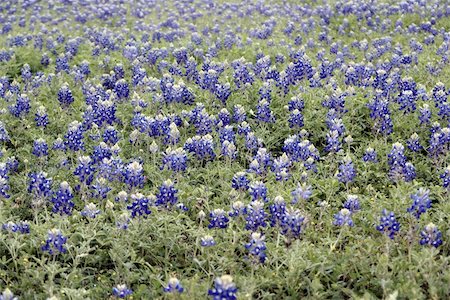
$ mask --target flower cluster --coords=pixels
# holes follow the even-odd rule
[[[164,292],[169,293],[183,293],[184,289],[184,287],[183,287],[178,279],[174,277],[173,277],[171,278],[170,278],[167,286],[165,287],[164,288]]]
[[[388,163],[390,167],[389,175],[392,180],[396,181],[403,180],[408,182],[413,180],[416,176],[415,168],[411,163],[407,162],[407,158],[404,154],[404,146],[400,143],[394,143],[391,151],[388,155]]]
[[[113,295],[119,298],[125,298],[131,295],[132,295],[133,291],[130,289],[124,284],[120,284],[113,288],[112,291]]]
[[[130,195],[133,202],[128,205],[127,209],[131,211],[131,216],[132,218],[139,217],[147,218],[147,216],[152,213],[151,212],[150,207],[152,203],[150,202],[149,198],[140,193]]]
[[[220,228],[222,229],[227,227],[228,225],[229,219],[226,215],[226,212],[222,209],[213,209],[215,210],[211,211],[209,215],[210,219],[210,223],[208,226],[208,228],[212,229],[213,228]]]
[[[390,239],[394,239],[394,236],[399,232],[400,228],[400,224],[396,219],[394,212],[390,212],[385,209],[383,209],[382,214],[380,218],[380,223],[376,227],[377,230],[389,236]]]
[[[413,201],[413,204],[406,210],[409,212],[413,215],[418,219],[420,218],[421,214],[425,213],[431,206],[432,202],[429,196],[430,191],[428,189],[420,188],[416,193],[411,195],[410,197]]]
[[[265,254],[266,249],[265,236],[258,232],[253,232],[251,235],[250,242],[245,245],[245,247],[249,252],[250,255],[255,258],[258,262],[263,263],[265,262],[266,258],[266,252]]]
[[[72,214],[72,210],[74,206],[75,205],[73,201],[72,201],[74,197],[72,190],[68,183],[65,181],[60,183],[60,188],[55,192],[51,201],[52,201],[53,205],[52,211],[55,213],[59,213],[61,215],[70,215]]]
[[[64,246],[67,240],[67,238],[62,234],[60,230],[54,228],[48,231],[48,235],[47,240],[46,240],[44,245],[41,247],[42,251],[47,252],[51,255],[58,255],[58,254],[67,252],[67,250]]]
[[[211,296],[213,300],[236,300],[237,298],[237,288],[235,284],[233,282],[233,278],[229,275],[223,275],[223,276],[216,278],[214,282],[214,287],[208,291],[208,295],[210,295]]]
[[[30,226],[28,222],[26,221],[22,221],[15,223],[11,221],[10,222],[3,224],[1,228],[2,228],[2,230],[13,232],[13,233],[18,232],[23,234],[27,234],[30,233]]]
[[[175,187],[173,182],[169,179],[169,180],[164,181],[162,185],[159,187],[159,191],[157,195],[156,196],[156,200],[155,205],[157,206],[161,206],[167,208],[171,206],[173,206],[177,203],[178,199],[177,195],[178,191]]]
[[[429,245],[437,248],[438,247],[442,244],[442,234],[438,229],[436,225],[432,223],[431,223],[427,225],[426,225],[424,229],[420,233],[421,238],[420,243],[422,245]]]

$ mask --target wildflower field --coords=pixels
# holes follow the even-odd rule
[[[442,299],[450,299],[450,2],[443,0],[322,0],[318,1],[100,0],[0,0],[0,300],[27,299]]]

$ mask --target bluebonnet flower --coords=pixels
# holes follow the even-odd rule
[[[158,206],[162,206],[166,208],[169,208],[169,206],[173,206],[177,203],[178,199],[177,195],[178,191],[175,187],[173,182],[169,179],[165,181],[164,181],[162,185],[159,187],[159,191],[157,195],[156,196],[156,201],[155,205]]]
[[[126,167],[123,173],[124,183],[128,185],[130,189],[132,189],[136,187],[142,187],[144,184],[144,177],[143,168],[142,166],[139,162],[135,161],[130,163],[126,166]]]
[[[234,69],[234,75],[233,73],[234,82],[236,86],[237,90],[248,85],[251,85],[254,81],[254,75],[250,70],[250,65],[246,63],[243,59],[239,59],[232,62],[232,65]]]
[[[17,223],[10,221],[10,222],[3,224],[1,228],[3,229],[1,230],[9,231],[14,233],[18,232],[22,234],[29,234],[30,232],[30,226],[28,222],[26,221],[21,221]],[[1,300],[1,296],[0,298]]]
[[[410,182],[411,181],[416,177],[416,173],[415,168],[412,164],[413,163],[407,162],[405,165],[404,169],[404,173],[403,177],[406,182]],[[394,176],[395,178],[395,175]]]
[[[17,97],[16,104],[12,106],[9,106],[9,110],[12,115],[18,118],[22,118],[28,114],[31,108],[31,106],[29,97],[25,94],[22,94]]]
[[[240,123],[244,121],[246,121],[246,112],[243,106],[238,104],[234,106],[233,111],[233,119],[235,123]]]
[[[442,234],[438,229],[436,225],[432,223],[429,223],[429,224],[425,226],[424,230],[422,230],[420,234],[421,238],[420,243],[422,245],[428,245],[432,246],[436,248],[440,246],[442,243]]]
[[[113,296],[115,296],[119,298],[125,298],[129,296],[134,292],[130,289],[124,284],[120,284],[118,285],[112,289]]]
[[[286,212],[286,204],[284,198],[281,196],[276,196],[274,200],[274,203],[269,206],[270,216],[270,223],[271,227],[273,227],[281,224],[283,220],[284,216]]]
[[[43,64],[41,65],[45,67],[49,65],[51,60],[48,55],[47,53],[43,53],[41,58],[40,63]]]
[[[196,106],[189,114],[188,112],[189,117],[189,121],[195,126],[197,135],[204,135],[212,132],[213,128],[213,124],[215,123],[215,119],[214,116],[210,116],[206,111],[203,104],[199,103],[198,102]]]
[[[427,124],[429,124],[431,119],[431,112],[428,104],[424,104],[420,109],[420,113],[419,117],[420,125]]]
[[[292,99],[288,102],[288,110],[291,112],[295,110],[303,111],[305,105],[303,100],[299,97],[294,96],[294,97],[290,98]]]
[[[376,229],[381,232],[388,235],[390,239],[394,239],[394,236],[399,232],[400,228],[400,224],[396,219],[394,212],[389,212],[385,209],[383,209],[382,214],[380,218],[380,224],[376,226]]]
[[[339,88],[336,88],[331,96],[325,96],[325,100],[322,103],[323,106],[329,108],[330,110],[333,109],[339,114],[341,114],[347,112],[345,108],[345,97],[346,97],[348,93],[344,91],[343,91]]]
[[[88,156],[81,156],[77,159],[79,163],[74,172],[74,175],[78,176],[80,182],[85,184],[86,185],[90,185],[93,179],[94,174],[95,170],[92,159]]]
[[[214,89],[214,94],[217,98],[217,99],[221,101],[223,105],[226,105],[226,101],[227,101],[231,94],[231,88],[229,83],[224,83],[226,84],[217,84]]]
[[[82,216],[94,219],[99,213],[100,215],[100,210],[98,209],[97,208],[96,204],[92,203],[87,203],[84,208],[81,212],[81,214]]]
[[[304,126],[304,123],[303,116],[300,110],[296,109],[294,109],[290,114],[288,120],[290,129],[291,128],[300,128]]]
[[[376,151],[371,147],[367,147],[369,148],[366,148],[365,152],[362,159],[363,159],[364,162],[374,162],[374,163],[378,162],[377,155]]]
[[[342,226],[346,225],[351,226],[355,225],[354,224],[352,219],[352,215],[351,211],[345,208],[344,208],[340,210],[340,212],[334,215],[334,219],[333,225]]]
[[[274,123],[275,121],[275,117],[270,109],[270,104],[267,100],[263,99],[258,102],[256,115],[256,119],[262,122],[269,123]]]
[[[339,152],[342,148],[341,145],[340,136],[337,130],[331,130],[333,131],[329,131],[326,136],[327,142],[327,144],[325,148],[325,151],[335,153]]]
[[[255,258],[255,260],[261,263],[264,263],[266,259],[266,254],[265,252],[267,248],[266,249],[265,236],[258,232],[252,232],[250,240],[250,242],[245,245],[245,247],[249,252],[250,255]]]
[[[230,125],[231,121],[231,116],[227,109],[226,108],[222,108],[219,112],[217,118],[218,124],[216,124],[220,127],[223,127],[229,125]]]
[[[94,154],[92,155],[94,160],[98,160],[97,159],[96,157],[100,158],[99,161],[101,161],[103,156],[106,157],[110,154],[110,150],[108,145],[104,142],[100,142],[99,145],[95,146],[94,149]],[[86,132],[89,128],[90,130],[89,137],[91,140],[96,142],[100,140],[101,136],[100,132],[99,127],[96,123],[91,123],[88,125],[84,121],[83,125]]]
[[[48,231],[48,235],[47,239],[44,244],[41,248],[42,251],[47,252],[51,255],[56,255],[58,254],[67,252],[67,250],[64,246],[67,240],[67,238],[62,234],[60,230],[54,228]]]
[[[444,173],[441,174],[440,177],[442,179],[443,183],[443,187],[448,190],[450,190],[450,165],[445,169]]]
[[[111,125],[116,122],[116,123],[120,123],[120,119],[117,118],[116,113],[117,109],[116,107],[116,103],[110,100],[105,100],[103,101],[99,100],[93,108],[91,112],[90,112],[92,120],[88,122],[87,117],[84,117],[85,121],[84,124],[85,126],[89,124],[89,122],[95,122],[98,126],[102,126],[105,123]],[[85,111],[88,112],[88,110]]]
[[[409,138],[407,142],[407,146],[411,151],[416,152],[420,151],[423,148],[419,141],[419,137],[417,133],[413,133],[410,138]]]
[[[0,294],[0,300],[19,300],[19,298],[15,296],[11,290],[7,288]]]
[[[226,215],[225,211],[222,209],[214,209],[209,215],[210,219],[210,223],[208,226],[209,229],[216,228],[220,228],[222,229],[227,227],[228,225],[229,219]]]
[[[407,162],[406,156],[404,154],[404,146],[399,142],[393,144],[391,152],[388,155],[388,163],[390,167],[389,175],[391,179],[395,181],[402,180],[408,181],[412,181],[416,176],[414,167],[411,163]]]
[[[251,129],[249,125],[246,121],[244,121],[238,125],[238,129],[237,131],[238,135],[242,135],[245,136],[251,132]]]
[[[64,140],[59,137],[54,141],[52,148],[54,150],[64,151],[66,150],[66,146],[65,145]]]
[[[233,189],[238,190],[245,191],[249,189],[249,185],[250,181],[247,177],[245,172],[239,172],[235,174],[232,179],[232,188],[235,188]]]
[[[53,205],[52,211],[55,213],[59,213],[61,215],[70,215],[72,214],[72,210],[75,204],[72,200],[73,200],[74,196],[71,188],[67,182],[65,181],[64,181],[60,183],[60,188],[55,192],[51,201],[52,201]]]
[[[182,211],[186,211],[185,212],[189,210],[189,208],[185,205],[183,205],[185,204],[180,202],[175,205],[175,206],[178,210]]]
[[[91,72],[89,65],[89,62],[87,60],[83,60],[80,65],[80,71],[84,76],[88,76]]]
[[[266,174],[265,173],[265,169],[261,168],[259,161],[257,159],[253,159],[251,162],[247,171],[250,173],[254,173],[260,175]]]
[[[305,161],[311,157],[314,161],[319,160],[320,156],[318,151],[312,143],[308,140],[302,140],[301,142],[298,135],[294,135],[288,137],[284,142],[283,151],[290,157],[292,161]]]
[[[292,164],[290,159],[285,152],[282,155],[274,160],[273,167],[273,171],[275,174],[277,182],[282,180],[287,181],[291,176],[289,173],[289,168],[290,168]]]
[[[261,181],[256,181],[251,183],[250,182],[249,188],[248,190],[251,197],[252,197],[252,201],[255,201],[260,199],[266,202],[268,201],[267,196],[267,188],[263,182]]]
[[[105,130],[103,134],[102,133],[103,142],[111,146],[116,144],[119,140],[119,138],[117,130],[112,126],[108,126]]]
[[[177,278],[173,277],[171,278],[170,278],[167,286],[165,287],[164,287],[163,291],[167,293],[183,293],[184,289],[180,282]]]
[[[245,214],[246,208],[244,203],[240,201],[236,201],[232,203],[231,210],[228,214],[231,217],[236,217],[241,216]]]
[[[128,229],[129,223],[131,221],[130,216],[128,212],[123,212],[117,217],[116,224],[117,228],[124,230]]]
[[[69,124],[67,134],[63,137],[65,138],[65,142],[64,142],[67,148],[73,151],[75,151],[84,150],[83,131],[82,125],[79,121],[74,121]]]
[[[39,106],[35,115],[35,123],[37,127],[44,127],[44,128],[49,124],[49,120],[48,115],[44,106]]]
[[[169,129],[166,136],[164,140],[164,143],[167,144],[174,145],[178,143],[180,139],[180,133],[177,126],[174,122],[171,122],[169,126]]]
[[[162,170],[166,167],[170,170],[174,171],[175,172],[182,172],[186,171],[188,158],[187,159],[186,151],[182,148],[178,148],[173,150],[169,147],[163,155],[163,159],[161,169]]]
[[[48,156],[48,146],[44,139],[40,138],[40,139],[34,141],[33,145],[33,149],[32,154],[38,157]]]
[[[260,147],[261,147],[262,141],[259,137],[258,139],[253,132],[249,132],[245,137],[245,147],[252,152]]]
[[[197,158],[201,160],[213,160],[216,155],[214,152],[214,144],[213,139],[211,135],[208,134],[204,136],[199,136],[197,135],[192,138],[187,139],[184,145],[184,149],[196,155]]]
[[[2,198],[6,199],[10,198],[10,194],[7,192],[10,190],[10,186],[8,181],[8,177],[6,175],[4,176],[0,175],[0,199]]]
[[[230,125],[226,125],[226,126],[220,128],[219,131],[219,139],[222,144],[224,141],[235,142],[235,138],[234,127]]]
[[[121,182],[125,182],[124,175],[126,172],[126,168],[122,161],[120,157],[116,156],[114,156],[109,159],[105,158],[98,164],[97,171],[97,177],[102,177],[106,179],[111,182],[116,181]]]
[[[19,95],[21,90],[21,86],[19,82],[18,81],[14,79],[12,83],[9,85],[9,89],[10,91],[9,95],[8,96],[8,92],[6,95],[7,97],[10,95],[12,98],[12,95]],[[29,97],[25,94],[22,94],[22,96],[27,97]],[[9,102],[9,99],[6,100]]]
[[[442,130],[440,123],[436,121],[431,124],[430,131],[430,135],[432,136],[437,133],[440,133]]]
[[[125,79],[120,79],[115,83],[114,87],[114,91],[116,94],[119,100],[123,99],[127,99],[129,96],[130,91],[129,90],[129,86]]]
[[[380,132],[386,135],[392,134],[393,130],[393,124],[391,118],[389,107],[389,101],[383,98],[382,91],[377,89],[375,98],[370,102],[367,105],[371,112],[370,117],[375,120],[374,129],[376,132]]]
[[[291,204],[295,204],[300,201],[304,200],[308,200],[312,195],[312,189],[311,185],[307,185],[304,181],[304,183],[297,183],[297,187],[291,192],[292,200]]]
[[[225,157],[230,158],[228,159],[234,160],[236,157],[238,152],[235,144],[233,143],[235,142],[230,142],[226,140],[222,143],[221,152],[221,154]]]
[[[299,210],[297,209],[288,208],[282,216],[280,225],[281,227],[281,233],[287,237],[296,239],[299,238],[303,228],[305,219],[301,214]]]
[[[211,247],[216,245],[216,243],[213,237],[209,235],[207,235],[201,238],[201,246],[204,247]]]
[[[8,132],[5,127],[3,122],[1,120],[0,123],[0,142],[8,142],[10,141],[10,137]]]
[[[115,201],[118,202],[124,202],[122,203],[128,202],[128,193],[125,191],[120,191],[115,198]]]
[[[51,195],[51,190],[52,178],[47,178],[47,174],[43,172],[40,172],[36,173],[30,173],[28,174],[29,182],[28,189],[28,193],[33,193],[36,198],[37,201],[41,201]]]
[[[339,112],[334,109],[330,109],[327,115],[326,123],[330,131],[336,131],[338,136],[340,137],[344,135],[346,129],[344,124],[342,120],[339,116]]]
[[[400,110],[405,110],[405,114],[416,110],[416,106],[415,102],[416,100],[416,96],[413,91],[409,90],[402,90],[400,94],[397,99],[397,101],[400,105],[399,111]]]
[[[446,144],[450,141],[450,128],[437,128],[433,126],[430,131],[432,132],[431,136],[429,142],[428,152],[430,157],[437,159],[440,156],[448,151]]]
[[[105,143],[104,142],[100,142],[100,144],[94,147],[94,149],[93,153],[91,157],[93,161],[94,164],[96,164],[100,162],[105,158],[111,158],[112,154],[110,147]]]
[[[352,161],[349,157],[345,157],[339,166],[339,171],[337,175],[339,182],[345,183],[346,184],[352,182],[356,176],[356,171]]]
[[[259,175],[263,175],[269,170],[272,165],[272,157],[270,153],[271,152],[268,152],[266,148],[259,148],[250,165],[249,172],[253,172]]]
[[[108,180],[103,177],[97,177],[94,184],[93,183],[90,187],[90,189],[94,191],[92,191],[92,197],[100,199],[106,199],[107,195],[111,189],[112,188],[108,186]]]
[[[237,290],[236,286],[233,282],[233,278],[229,275],[222,275],[222,276],[215,279],[214,284],[214,288],[213,288],[208,291],[208,295],[210,295],[211,296],[213,300],[236,300],[237,298],[237,294],[236,296]]]
[[[60,89],[59,90],[57,96],[58,96],[58,100],[61,106],[63,107],[67,107],[74,102],[75,99],[74,98],[70,89],[69,88],[68,83],[64,83]]]
[[[258,200],[254,201],[253,201],[247,206],[246,211],[246,225],[245,227],[247,230],[256,231],[261,227],[265,227],[267,225],[266,222],[266,217],[267,215],[264,209],[264,203]]]
[[[125,77],[125,71],[122,64],[120,63],[118,64],[116,64],[113,68],[115,76],[115,77],[117,80],[121,79]]]
[[[10,174],[14,173],[18,171],[19,162],[13,155],[12,157],[8,157],[6,161],[6,169],[9,173]],[[4,173],[3,175],[5,175]]]
[[[418,219],[420,218],[421,214],[425,213],[427,209],[429,209],[430,208],[432,203],[430,198],[429,197],[430,190],[422,188],[418,188],[420,189],[415,193],[409,196],[413,200],[413,204],[406,210],[409,212],[413,215]]]
[[[147,218],[148,215],[151,214],[150,205],[151,207],[150,199],[142,194],[141,193],[137,193],[131,195],[132,202],[127,206],[127,209],[131,211],[131,216],[132,218],[139,217]]]
[[[346,202],[343,205],[344,208],[348,209],[351,213],[355,213],[356,211],[360,210],[360,205],[359,201],[358,196],[354,195],[348,195],[347,198]]]

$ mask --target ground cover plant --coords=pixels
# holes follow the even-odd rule
[[[449,239],[450,187],[450,4],[446,1],[273,1],[149,0],[123,1],[65,0],[57,1],[0,1],[0,299],[343,299],[444,299],[450,297]]]

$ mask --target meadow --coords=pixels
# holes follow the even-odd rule
[[[98,1],[94,0],[0,1],[0,300],[33,299],[388,299],[450,299],[450,101],[450,2],[442,0],[256,1],[170,0]]]

